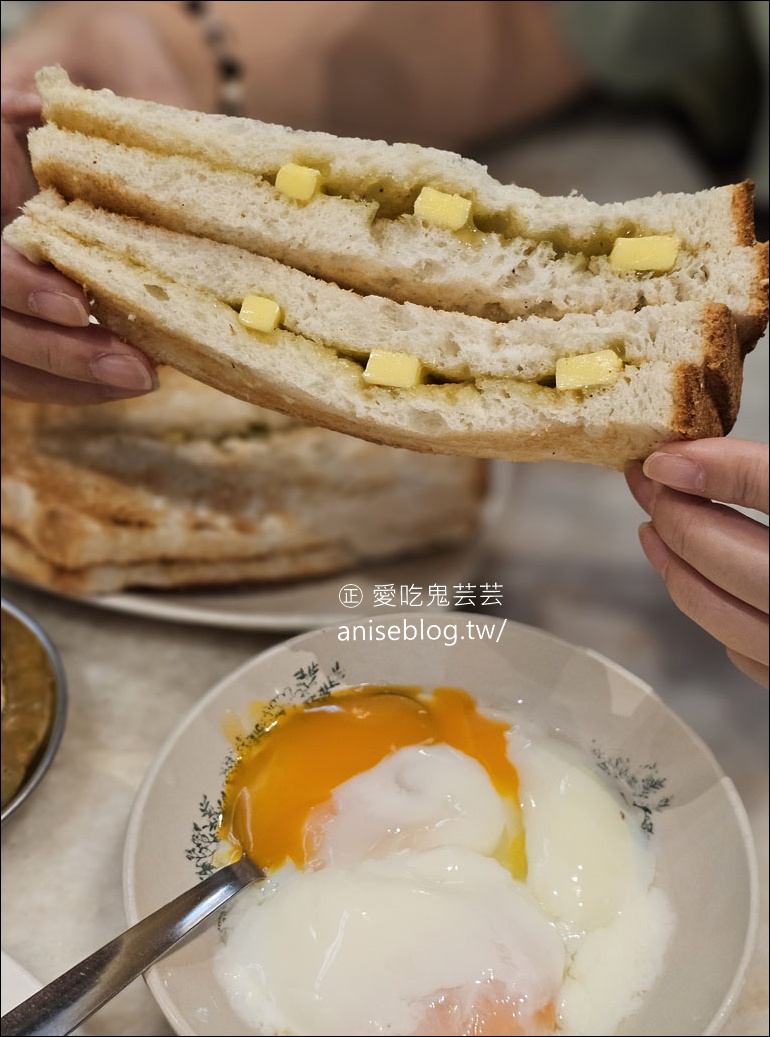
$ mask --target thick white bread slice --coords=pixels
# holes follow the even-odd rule
[[[124,403],[116,406],[116,431],[94,430],[91,412],[115,406],[74,410],[81,423],[76,425],[65,407],[38,408],[38,421],[29,422],[26,404],[8,401],[2,420],[2,564],[14,573],[64,589],[114,589],[136,582],[165,586],[194,581],[217,582],[250,579],[293,579],[466,542],[478,527],[484,478],[483,465],[471,459],[429,456],[379,446],[324,430],[298,427],[210,439],[182,408],[175,430],[161,434],[119,426],[129,408]],[[176,382],[171,397],[165,397],[166,371],[157,396],[173,406],[185,389]],[[204,396],[220,396],[208,388]]]
[[[591,241],[624,224],[637,224],[653,233],[674,230],[693,248],[747,245],[754,242],[752,199],[746,185],[721,188],[696,194],[671,194],[604,206],[579,197],[543,197],[529,189],[498,183],[480,164],[450,152],[408,144],[335,137],[327,133],[303,131],[247,119],[182,110],[152,102],[120,97],[106,89],[94,91],[72,84],[63,68],[41,68],[36,79],[46,121],[92,136],[161,153],[202,159],[212,167],[238,169],[253,176],[273,178],[281,166],[292,161],[320,168],[331,195],[369,198],[388,212],[410,210],[421,187],[428,183],[442,190],[471,195],[480,217],[507,219],[525,236],[544,239],[555,235]]]
[[[668,196],[601,208],[577,198],[545,200],[552,224],[522,233],[509,200],[502,232],[456,233],[427,224],[409,211],[381,219],[376,201],[321,193],[304,206],[278,192],[267,177],[226,165],[226,149],[217,162],[117,143],[48,125],[29,133],[29,148],[38,183],[55,188],[68,198],[76,198],[165,227],[232,244],[277,260],[354,290],[502,320],[521,315],[560,316],[565,313],[625,310],[690,300],[723,302],[735,312],[740,337],[748,347],[759,337],[766,319],[767,246],[737,244],[746,234],[731,222],[739,188],[720,188],[697,195]],[[683,241],[674,270],[666,274],[619,273],[610,266],[608,255],[617,236],[630,232],[677,233]],[[389,158],[388,179],[400,173],[392,146],[380,144],[382,162]],[[499,193],[522,191],[490,181],[488,206]]]
[[[273,298],[283,310],[282,327],[339,353],[366,361],[372,350],[385,349],[417,356],[433,376],[460,381],[490,375],[533,382],[553,380],[557,362],[561,357],[610,348],[616,349],[630,364],[640,364],[653,357],[675,363],[682,357],[679,341],[656,336],[657,318],[652,312],[646,322],[630,322],[625,312],[607,313],[597,320],[567,315],[561,322],[535,317],[502,323],[460,313],[433,309],[377,296],[361,296],[270,259],[206,239],[196,239],[102,210],[80,201],[67,204],[49,188],[26,205],[25,213],[52,229],[56,227],[86,243],[104,247],[173,280],[198,289],[238,309],[246,296],[253,293]]]
[[[164,259],[146,251],[141,265],[133,258],[67,233],[61,226],[30,214],[19,218],[5,230],[8,242],[35,260],[45,259],[85,285],[94,297],[97,317],[160,363],[167,363],[225,392],[308,421],[373,440],[418,450],[523,460],[558,458],[621,468],[628,459],[642,457],[668,439],[724,434],[734,421],[741,385],[741,353],[731,315],[724,306],[691,304],[646,308],[638,314],[624,314],[622,345],[630,358],[616,384],[596,390],[561,392],[547,386],[481,372],[460,383],[427,384],[399,391],[365,384],[361,363],[347,356],[358,348],[346,342],[321,342],[284,329],[264,335],[242,327],[233,308],[212,293],[172,279],[159,269]],[[514,323],[526,354],[529,343],[542,343],[551,356],[570,352],[574,342],[603,341],[602,334],[618,335],[617,317],[574,314],[557,322],[531,319]],[[335,327],[335,313],[323,310],[322,320]],[[184,247],[194,253],[197,240],[187,237]]]

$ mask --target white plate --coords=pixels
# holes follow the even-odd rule
[[[137,798],[127,834],[124,863],[124,896],[129,923],[137,921],[193,884],[212,854],[223,778],[230,749],[222,724],[232,713],[245,720],[250,702],[276,697],[279,703],[301,700],[325,688],[366,683],[435,686],[450,684],[468,689],[484,707],[502,709],[557,731],[605,764],[640,821],[646,816],[636,791],[650,776],[663,782],[669,806],[650,794],[659,885],[666,891],[678,917],[661,980],[638,1013],[618,1034],[717,1034],[738,995],[753,946],[757,916],[758,886],[750,832],[743,805],[706,746],[641,681],[600,656],[530,627],[463,613],[388,616],[389,625],[412,624],[417,632],[408,645],[396,640],[340,641],[340,626],[314,631],[278,645],[245,664],[202,699],[169,740],[145,780]],[[180,1035],[252,1034],[233,1013],[213,976],[211,962],[220,937],[214,920],[150,971],[147,983],[170,1023]],[[468,622],[486,623],[493,639],[463,638]]]
[[[347,617],[370,612],[374,605],[375,586],[393,584],[398,595],[402,586],[421,586],[425,595],[430,584],[446,585],[451,596],[453,586],[468,581],[478,561],[478,546],[461,551],[442,552],[430,556],[353,571],[311,581],[275,586],[244,585],[196,590],[135,590],[110,595],[66,596],[99,608],[161,620],[235,629],[286,632],[305,630],[342,621]],[[340,604],[341,589],[349,585],[359,587],[363,599],[360,606],[348,610]]]
[[[0,951],[0,964],[1,1011],[4,1015],[38,991],[42,985],[4,951]]]
[[[508,500],[513,466],[502,462],[490,464],[490,488],[483,507],[479,535],[466,547],[364,568],[310,581],[278,585],[247,584],[215,588],[168,590],[134,590],[104,595],[65,595],[26,581],[18,580],[28,586],[100,608],[162,620],[234,629],[292,632],[345,621],[352,615],[369,613],[376,606],[375,587],[392,584],[395,588],[397,605],[401,611],[424,611],[428,598],[428,588],[435,585],[448,587],[449,607],[463,607],[463,602],[454,599],[453,587],[472,580],[487,540],[499,519]],[[348,609],[340,603],[341,589],[347,585],[358,587],[361,593],[361,605]],[[413,605],[399,599],[403,588],[422,588],[422,599]]]

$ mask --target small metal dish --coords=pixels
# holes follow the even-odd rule
[[[39,625],[19,608],[2,598],[2,803],[0,823],[4,823],[24,802],[40,782],[50,765],[60,744],[66,718],[67,698],[65,675],[57,651]]]

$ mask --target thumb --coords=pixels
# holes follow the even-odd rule
[[[714,438],[688,442],[669,443],[649,456],[643,464],[643,472],[650,479],[675,489],[702,497],[768,513],[768,470],[769,458],[768,445],[747,440]]]

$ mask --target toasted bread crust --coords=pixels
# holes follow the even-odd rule
[[[740,340],[742,344],[744,355],[751,351],[766,329],[769,315],[768,296],[768,285],[770,274],[768,251],[769,242],[753,244],[756,267],[756,274],[751,283],[751,302],[747,314],[736,315],[736,323]]]
[[[769,314],[768,307],[768,242],[757,243],[755,232],[754,203],[755,185],[751,180],[747,180],[734,185],[731,204],[736,243],[741,246],[752,247],[755,259],[756,273],[750,284],[750,303],[746,313],[736,314],[736,324],[739,337],[745,354],[754,347],[766,328]]]
[[[702,325],[705,348],[705,361],[703,366],[689,365],[681,371],[680,397],[677,401],[676,431],[685,439],[706,438],[726,435],[732,428],[737,417],[741,394],[743,374],[740,351],[729,343],[738,343],[735,322],[729,310],[713,303],[705,309]]]
[[[755,241],[754,201],[755,185],[752,181],[747,180],[733,186],[732,209],[735,232],[736,243],[745,246],[752,245]]]

